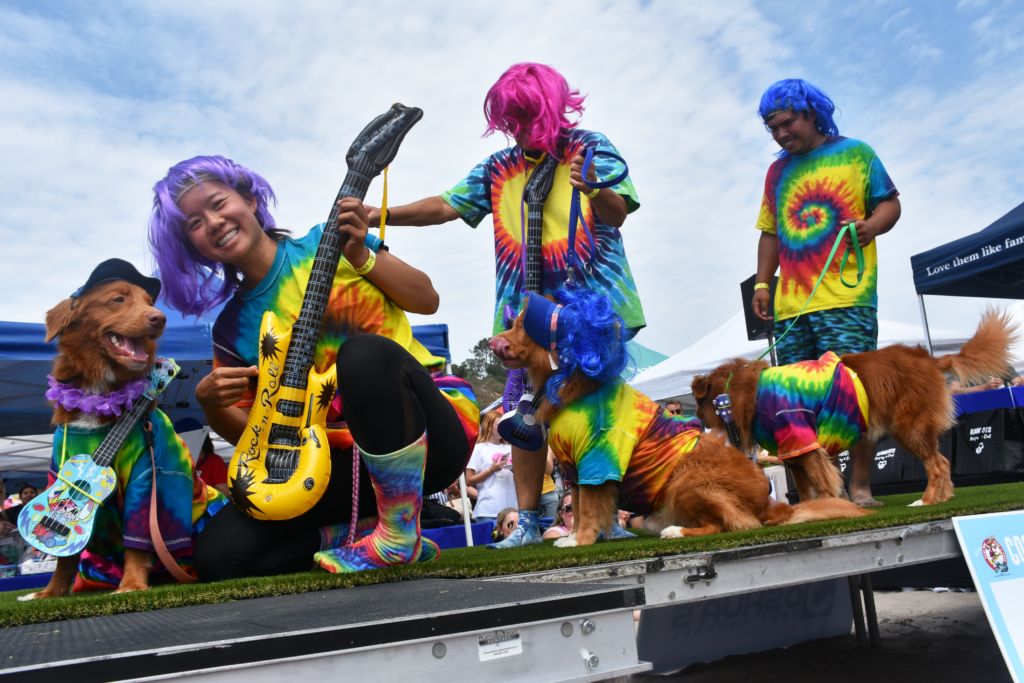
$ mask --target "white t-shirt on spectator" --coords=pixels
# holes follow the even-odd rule
[[[518,509],[518,505],[513,476],[511,469],[502,469],[476,485],[478,497],[473,513],[473,519],[480,517],[496,517],[501,510],[509,507]],[[489,468],[496,460],[511,453],[511,445],[482,442],[476,445],[467,467],[479,473]]]

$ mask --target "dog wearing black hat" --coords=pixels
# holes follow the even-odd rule
[[[63,383],[74,382],[86,391],[97,394],[109,393],[128,382],[144,376],[154,363],[157,341],[166,326],[166,316],[153,305],[162,287],[158,279],[141,275],[131,263],[118,259],[110,259],[98,265],[85,284],[69,298],[61,302],[46,314],[46,342],[59,336],[58,347],[60,354],[53,365],[53,376]],[[77,411],[73,421],[77,426],[96,428],[115,420],[114,416],[104,416]],[[54,424],[63,424],[69,421],[69,412],[59,402],[55,407]]]
[[[54,459],[50,474],[51,489],[66,459],[82,453],[92,454],[120,416],[129,412],[150,381],[147,377],[158,361],[155,350],[166,325],[166,316],[153,305],[160,292],[160,280],[142,275],[128,262],[112,258],[98,265],[83,287],[46,313],[46,341],[57,339],[59,355],[55,360],[47,398],[54,402],[53,422],[58,428],[54,443]],[[197,476],[188,449],[174,431],[169,419],[158,409],[153,409],[130,429],[111,464],[117,479],[113,493],[96,509],[94,529],[82,553],[58,558],[57,569],[45,590],[18,599],[55,597],[67,594],[74,580],[74,591],[109,588],[122,592],[148,589],[151,572],[165,569],[177,580],[195,580],[177,565],[190,562],[194,516],[220,495],[208,489]],[[174,363],[160,360],[161,368]],[[155,553],[168,562],[158,562]],[[158,533],[151,533],[155,522]]]

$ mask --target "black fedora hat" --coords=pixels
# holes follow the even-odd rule
[[[88,290],[95,286],[107,281],[122,280],[138,286],[148,293],[155,302],[161,292],[161,281],[157,278],[144,276],[130,263],[124,260],[116,258],[111,258],[100,263],[92,272],[85,284],[72,294],[72,298],[80,297]]]

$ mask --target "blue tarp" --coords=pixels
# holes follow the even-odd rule
[[[1021,204],[981,231],[911,257],[915,287],[918,294],[950,296],[1024,299],[1024,204]]]
[[[43,396],[48,387],[46,376],[51,371],[52,359],[57,355],[56,342],[45,343],[45,326],[41,323],[0,322],[0,436],[19,436],[48,433],[53,429],[49,422],[53,411]],[[210,312],[198,319],[183,320],[180,313],[162,308],[162,303],[157,305],[167,314],[168,324],[158,346],[160,355],[173,358],[183,368],[178,378],[158,400],[158,405],[174,422],[188,416],[206,422],[195,398],[195,385],[211,370],[212,348],[212,323],[220,309]],[[413,335],[433,354],[451,360],[448,344],[448,327],[444,324],[412,326]]]

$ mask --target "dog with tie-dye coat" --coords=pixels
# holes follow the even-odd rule
[[[628,386],[621,378],[630,361],[622,334],[623,324],[607,297],[580,287],[558,291],[553,300],[530,293],[512,328],[491,340],[490,347],[507,370],[526,369],[532,386],[543,389],[545,395],[535,418],[548,426],[548,442],[571,486],[576,513],[570,535],[554,542],[561,547],[593,544],[602,532],[610,537],[616,507],[648,516],[644,529],[670,537],[708,534],[773,525],[859,516],[866,513],[847,501],[835,498],[811,501],[793,507],[770,498],[770,485],[758,466],[718,435],[704,434],[700,420],[669,415],[657,403]]]
[[[925,465],[928,481],[923,497],[913,505],[929,505],[949,500],[953,495],[949,461],[938,449],[938,437],[954,425],[954,404],[944,374],[952,375],[965,384],[1003,374],[1011,358],[1010,349],[1017,341],[1016,329],[1006,313],[985,312],[973,337],[957,353],[935,358],[922,348],[896,344],[875,351],[839,356],[827,351],[820,359],[774,368],[765,363],[734,359],[706,376],[697,375],[690,386],[697,401],[697,415],[711,428],[724,432],[726,425],[715,412],[714,399],[727,391],[742,449],[764,448],[788,463],[802,501],[842,494],[842,480],[838,469],[827,460],[856,444],[865,435],[874,441],[886,434]]]

